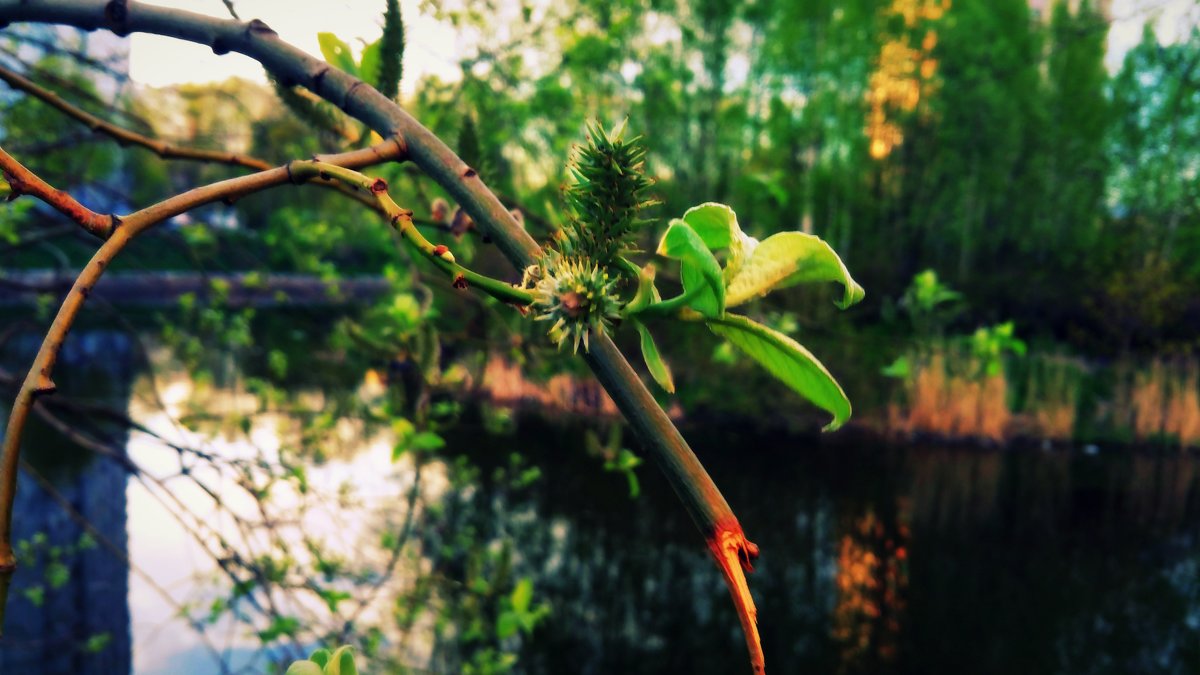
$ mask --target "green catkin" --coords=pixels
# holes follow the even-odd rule
[[[610,267],[620,255],[631,247],[636,230],[652,221],[638,217],[641,210],[656,203],[646,195],[654,182],[644,174],[645,148],[638,138],[623,140],[623,130],[607,133],[597,124],[588,127],[588,143],[577,150],[569,169],[573,182],[565,188],[565,199],[572,216],[563,229],[559,248],[563,254],[593,261],[603,267]]]
[[[590,329],[601,335],[610,329],[612,320],[619,318],[621,303],[616,291],[617,279],[596,264],[577,258],[558,259],[534,286],[534,304],[539,313],[535,320],[550,322],[549,336],[561,349],[569,343],[577,353],[581,342],[586,352],[589,348],[588,335]]]
[[[403,58],[405,47],[405,28],[398,0],[388,0],[385,11],[381,50],[380,70],[379,74],[380,92],[390,99],[396,99],[403,75]]]
[[[589,125],[587,145],[578,148],[569,167],[572,181],[564,190],[566,204],[571,215],[558,237],[556,249],[548,250],[538,265],[526,273],[534,289],[536,320],[550,322],[549,336],[562,348],[569,343],[577,353],[580,343],[587,351],[589,330],[602,335],[619,316],[623,304],[617,291],[620,275],[615,268],[616,261],[632,247],[637,230],[652,221],[638,217],[641,210],[656,203],[646,197],[653,181],[644,175],[645,149],[636,138],[624,141],[622,129],[609,134],[598,124]]]

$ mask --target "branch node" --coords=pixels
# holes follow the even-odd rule
[[[321,86],[324,78],[332,67],[326,64],[312,76],[312,90],[316,93]]]
[[[349,88],[344,96],[341,105],[339,106],[344,112],[347,108],[351,97],[353,95],[357,88],[365,84],[362,80],[356,80]]]
[[[214,54],[219,55],[224,55],[230,53],[230,48],[223,38],[218,37],[211,43],[210,47]]]
[[[57,387],[50,377],[43,373],[39,374],[38,381],[32,392],[34,396],[40,396],[52,394],[57,391]]]
[[[385,179],[380,178],[376,178],[370,186],[370,191],[375,194],[383,193],[388,190],[388,185]]]
[[[469,288],[469,283],[464,274],[460,272],[455,275],[452,281],[453,288],[463,290]]]
[[[247,35],[270,35],[274,36],[278,34],[264,22],[261,20],[256,18],[251,20],[248,22],[246,31]]]
[[[406,160],[408,156],[408,149],[405,137],[401,133],[397,133],[393,136],[393,140],[397,146],[398,150],[397,160]]]
[[[129,32],[126,26],[128,15],[127,0],[111,0],[105,6],[104,12],[106,20],[111,24],[111,29],[114,34],[123,37],[127,36]]]
[[[461,173],[462,178],[467,179],[473,178],[477,176],[477,172],[471,167],[467,166]]]

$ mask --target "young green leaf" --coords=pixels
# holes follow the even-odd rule
[[[342,70],[351,75],[358,76],[360,71],[354,61],[350,47],[333,33],[321,32],[317,36],[320,49],[326,62]]]
[[[823,429],[829,432],[838,428],[851,416],[851,404],[844,391],[824,366],[804,347],[786,335],[739,315],[727,314],[721,318],[708,320],[707,324],[712,331],[740,349],[799,394],[833,415],[833,420]]]
[[[428,431],[423,431],[418,433],[411,438],[410,446],[412,449],[424,451],[429,450],[436,450],[445,447],[445,442],[443,438],[434,432]]]
[[[707,317],[719,317],[724,313],[725,301],[725,288],[718,262],[697,232],[684,220],[674,219],[670,224],[659,245],[657,254],[681,261],[681,276],[685,295],[689,298],[687,306]]]
[[[739,271],[746,257],[750,255],[758,244],[757,240],[747,235],[742,231],[732,208],[723,204],[710,202],[693,207],[686,212],[682,219],[694,229],[711,251],[727,248],[729,253],[724,270],[724,275],[727,282]]]
[[[662,358],[648,329],[641,321],[633,320],[634,325],[639,332],[642,354],[648,369],[655,381],[668,393],[675,394],[675,387],[670,369],[667,364]]]
[[[307,660],[300,660],[292,663],[287,670],[285,675],[323,675],[322,668],[315,662]]]
[[[533,587],[532,580],[528,578],[522,578],[516,585],[511,594],[510,599],[513,609],[518,613],[524,613],[528,611],[532,599],[533,591]]]
[[[357,670],[352,647],[348,646],[341,646],[331,654],[329,662],[325,666],[324,671],[325,675],[357,675]]]
[[[382,47],[382,38],[364,46],[359,65],[359,77],[382,91],[382,84],[380,76],[380,62]]]
[[[836,304],[843,309],[863,299],[865,292],[853,279],[845,265],[829,245],[818,237],[800,232],[782,232],[771,236],[756,246],[741,268],[730,280],[726,296],[726,305],[732,307],[766,294],[772,290],[802,283],[830,281],[840,282],[845,288],[842,300]]]
[[[514,612],[510,611],[505,611],[500,614],[497,620],[496,627],[496,634],[498,639],[503,640],[516,634],[520,624],[518,615]]]

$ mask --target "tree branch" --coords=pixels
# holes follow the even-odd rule
[[[85,207],[64,191],[55,188],[30,171],[0,147],[0,170],[11,191],[7,198],[10,201],[21,195],[29,195],[35,197],[48,204],[81,226],[90,233],[102,239],[108,239],[117,225],[117,216],[99,214]]]
[[[16,89],[26,92],[70,117],[80,122],[96,133],[101,133],[111,137],[119,143],[137,145],[151,150],[164,159],[185,159],[229,164],[260,171],[269,169],[273,166],[264,160],[241,154],[178,146],[131,131],[112,124],[69,103],[53,92],[40,86],[12,70],[0,65],[0,79]]]
[[[285,84],[302,85],[387,137],[399,137],[409,159],[447,190],[519,270],[535,262],[541,253],[537,244],[471,168],[432,132],[374,88],[280,40],[277,34],[259,19],[245,23],[121,0],[0,0],[0,22],[25,21],[67,24],[90,30],[104,28],[123,36],[135,31],[159,34],[207,45],[220,55],[234,50],[258,61]],[[731,509],[677,430],[607,334],[593,336],[587,361],[651,455],[657,460],[709,545],[733,595],[744,628],[754,673],[765,672],[752,604],[742,570],[757,549],[746,540]]]
[[[529,291],[477,273],[458,264],[447,246],[434,246],[419,232],[414,224],[412,211],[399,207],[387,193],[387,183],[382,179],[372,179],[358,172],[321,161],[294,161],[289,165],[292,178],[305,181],[315,178],[335,179],[370,196],[376,207],[408,243],[432,263],[450,275],[456,288],[465,288],[469,285],[475,286],[499,300],[521,306],[531,305],[534,297]]]

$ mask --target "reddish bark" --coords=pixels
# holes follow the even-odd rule
[[[743,628],[752,668],[755,674],[765,673],[765,661],[757,625],[757,611],[749,589],[745,574],[753,571],[752,563],[759,553],[759,547],[747,539],[738,521],[731,517],[717,523],[712,533],[706,539],[710,552],[721,569]]]

